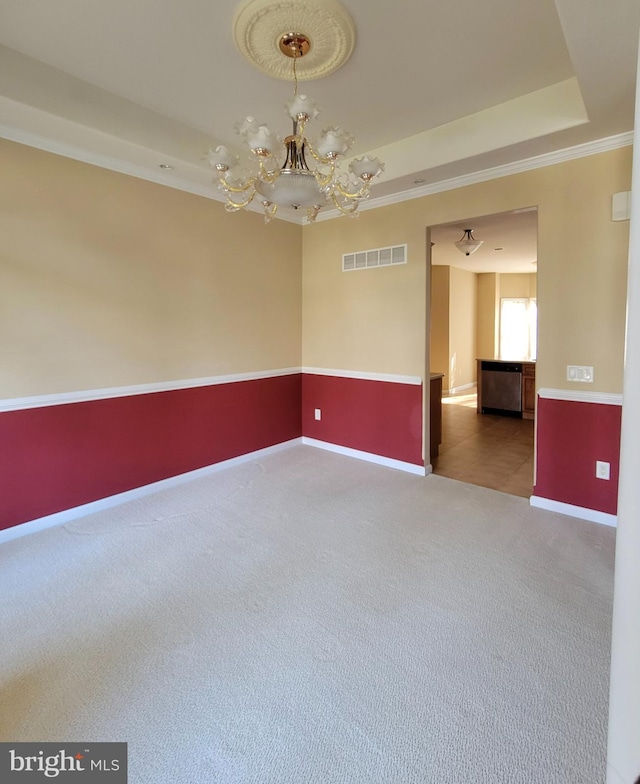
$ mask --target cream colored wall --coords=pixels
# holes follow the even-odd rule
[[[595,381],[590,391],[621,392],[629,223],[611,221],[611,194],[630,189],[631,148],[629,147],[364,212],[358,220],[336,219],[301,228],[276,220],[266,227],[258,214],[226,214],[219,203],[4,141],[0,143],[0,224],[3,240],[0,249],[0,396],[4,398],[295,366],[300,364],[300,259],[302,255],[302,365],[423,376],[428,355],[426,226],[533,205],[538,205],[538,386],[568,388],[565,364],[594,365]],[[407,242],[408,265],[341,273],[342,253]]]
[[[551,167],[551,189],[539,211],[537,286],[538,334],[537,386],[574,390],[576,385],[566,381],[566,364],[594,365],[595,379],[589,390],[617,393],[622,391],[629,227],[628,221],[618,222],[611,221],[611,201],[613,193],[630,190],[631,147],[621,149]]]
[[[499,275],[499,298],[531,298],[536,296],[536,274],[507,274],[503,273]]]
[[[497,309],[498,297],[498,280],[499,276],[495,273],[482,273],[477,275],[477,316],[476,339],[476,358],[487,358],[492,359],[498,355],[498,313]]]
[[[432,273],[431,284],[430,355],[430,372],[444,373],[442,387],[445,391],[449,389],[449,350],[450,286],[450,267],[445,265],[433,265],[431,269]]]
[[[611,195],[630,189],[631,147],[627,147],[364,212],[357,221],[342,219],[320,222],[303,228],[303,365],[425,376],[427,308],[426,227],[533,205],[538,205],[538,250],[537,285],[539,324],[537,384],[545,387],[572,388],[566,380],[566,364],[594,365],[596,381],[589,390],[620,393],[622,386],[628,223],[611,221]],[[407,242],[409,262],[406,266],[341,273],[342,253]]]
[[[324,221],[303,228],[303,366],[404,374],[424,377],[426,334],[425,304],[427,295],[426,262],[426,222],[408,219],[405,203],[363,212],[357,220],[346,218]],[[342,272],[342,255],[349,252],[389,246],[408,243],[408,264]]]
[[[260,214],[227,214],[220,203],[5,141],[0,141],[0,281],[0,398],[194,378],[296,366],[301,364],[301,275],[302,229],[298,226],[276,220],[266,227]]]
[[[476,343],[477,301],[476,274],[452,266],[451,270],[449,326],[450,342],[449,377],[449,388],[453,389],[469,385],[476,380]]]

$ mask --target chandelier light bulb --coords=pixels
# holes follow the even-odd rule
[[[366,182],[368,182],[384,170],[384,164],[381,163],[377,157],[363,156],[363,157],[352,161],[349,167],[350,170],[353,174]]]
[[[343,155],[349,150],[354,141],[353,136],[339,127],[330,127],[323,130],[315,148],[317,153],[322,157],[330,159]]]
[[[315,119],[319,113],[319,109],[307,95],[294,95],[290,101],[285,104],[285,108],[290,118],[295,121],[299,121],[303,120],[306,122]]]
[[[238,161],[238,157],[234,155],[224,146],[217,146],[214,150],[210,149],[207,157],[209,164],[219,172],[225,172],[234,167]]]

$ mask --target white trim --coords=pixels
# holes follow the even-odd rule
[[[600,404],[621,406],[623,403],[623,397],[621,394],[592,392],[579,390],[568,390],[548,388],[539,388],[538,393],[539,398],[578,402],[595,403]]]
[[[285,442],[248,453],[201,468],[171,477],[69,509],[13,526],[0,531],[0,545],[27,535],[63,524],[84,516],[102,511],[199,478],[210,475],[219,471],[276,453],[301,444],[341,454],[421,476],[431,473],[431,465],[427,470],[420,466],[358,450],[347,448],[306,437],[298,437]]]
[[[302,436],[302,444],[347,456],[421,476],[425,476],[427,473],[425,467],[363,451],[350,448],[308,437]]]
[[[617,516],[610,514],[569,504],[540,497],[534,495],[530,497],[530,506],[539,508],[573,517],[580,518],[587,521],[601,524],[613,527],[617,527]]]
[[[629,146],[633,145],[633,131],[616,135],[528,158],[422,186],[417,188],[363,201],[359,206],[360,212],[402,202],[498,178]],[[224,200],[213,186],[205,186],[116,158],[52,139],[11,126],[0,124],[0,137],[79,161],[220,202]],[[276,218],[300,225],[307,223],[304,217],[289,214],[284,210],[277,214]],[[323,210],[318,214],[317,221],[333,219],[341,216],[338,210]],[[253,212],[262,213],[261,206],[252,204],[248,208]]]
[[[0,137],[18,143],[101,168],[199,196],[225,204],[225,199],[218,191],[214,185],[203,185],[181,177],[104,154],[4,124],[0,124]],[[277,214],[279,219],[301,225],[304,220],[299,215]],[[252,203],[247,206],[247,210],[262,215],[264,211],[260,203]]]
[[[301,437],[268,447],[198,469],[171,477],[146,485],[40,518],[10,527],[0,531],[0,545],[23,536],[63,524],[84,516],[102,511],[151,494],[163,490],[180,485],[195,479],[213,474],[221,470],[272,454],[302,443]]]
[[[111,156],[93,151],[5,124],[0,124],[0,137],[12,141],[61,156],[140,179],[169,187],[223,203],[225,199],[216,191],[215,187],[200,185],[190,181],[158,171]]]
[[[155,393],[165,391],[171,391],[205,386],[209,386],[298,374],[302,372],[302,368],[298,367],[199,378],[108,388],[78,391],[0,400],[0,413],[4,412],[105,399]]]
[[[421,377],[331,369],[294,367],[270,370],[161,382],[127,386],[77,391],[4,399],[0,399],[0,413],[12,411],[130,396],[185,389],[277,377],[301,373],[414,385],[419,386],[422,382]]]
[[[413,385],[418,386],[422,384],[422,379],[418,376],[407,376],[391,374],[357,371],[324,368],[302,367],[302,374],[329,376],[344,378],[367,380]]]
[[[474,382],[469,383],[456,387],[448,389],[450,390],[443,391],[443,396],[448,395],[448,396],[457,394],[463,391],[468,389],[475,388],[477,384],[474,380]]]
[[[448,179],[428,184],[413,189],[366,200],[360,203],[359,210],[361,212],[463,187],[572,160],[633,145],[633,131],[616,135],[551,152]],[[341,215],[337,210],[321,211],[316,221],[332,219]]]

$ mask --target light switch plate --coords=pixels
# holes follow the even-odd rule
[[[567,380],[577,382],[593,383],[594,379],[594,370],[593,366],[585,366],[567,365]]]

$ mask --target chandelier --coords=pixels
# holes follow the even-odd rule
[[[293,132],[282,141],[265,125],[260,124],[252,116],[235,125],[235,130],[250,152],[251,170],[242,170],[238,157],[222,145],[208,152],[208,161],[217,174],[218,186],[226,200],[225,210],[232,212],[247,208],[255,198],[260,200],[264,210],[265,222],[269,222],[279,208],[305,209],[308,220],[313,223],[323,206],[335,207],[342,215],[356,216],[360,202],[369,196],[372,180],[384,170],[384,165],[375,157],[365,156],[352,160],[348,167],[348,173],[340,170],[341,159],[354,143],[353,136],[339,127],[324,128],[314,143],[305,138],[306,124],[317,117],[319,110],[306,95],[299,95],[296,62],[309,51],[310,41],[306,35],[299,33],[286,33],[280,38],[279,47],[282,54],[293,60],[294,97],[284,106],[293,124]]]
[[[484,242],[481,240],[476,240],[473,236],[472,229],[465,229],[464,232],[463,237],[455,243],[456,247],[463,253],[468,256],[475,252]]]

